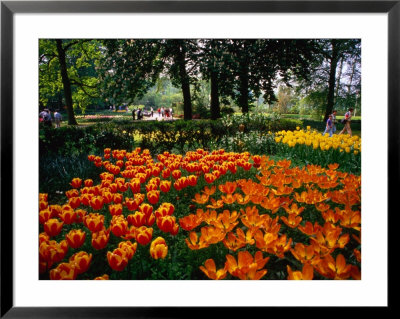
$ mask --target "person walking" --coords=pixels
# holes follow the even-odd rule
[[[151,107],[151,118],[153,118],[153,107]]]
[[[52,120],[50,112],[50,110],[46,108],[39,114],[39,117],[42,117],[43,120],[42,123],[47,126],[52,126]]]
[[[344,126],[342,130],[339,134],[339,135],[345,132],[345,129],[349,135],[352,136],[351,125],[350,127],[351,122],[351,119],[353,115],[353,108],[349,108],[347,112],[345,114],[345,118],[340,122],[344,124]]]
[[[324,134],[329,133],[329,137],[332,137],[333,131],[332,133],[333,128],[332,115],[329,115],[328,119],[326,123],[326,127],[324,132],[323,135],[326,135]]]
[[[164,108],[164,107],[161,107],[161,116],[164,117],[164,113],[165,115],[164,111],[165,113]]]
[[[59,128],[62,120],[62,115],[57,111],[59,110],[56,110],[53,115],[54,115],[55,125],[56,128]]]

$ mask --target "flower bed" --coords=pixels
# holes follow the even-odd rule
[[[137,148],[133,151],[105,149],[103,156],[88,155],[88,159],[96,166],[103,169],[98,182],[77,177],[70,182],[72,188],[66,192],[65,203],[50,204],[46,193],[39,194],[39,270],[41,279],[283,279],[361,279],[361,266],[361,184],[360,177],[338,171],[338,165],[332,164],[325,168],[310,164],[303,168],[292,167],[289,160],[274,161],[264,156],[242,153],[226,152],[222,149],[209,152],[199,149],[182,155],[164,152],[153,158],[148,150]]]

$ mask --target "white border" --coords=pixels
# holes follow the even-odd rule
[[[15,14],[14,35],[15,39],[14,72],[14,138],[14,253],[14,294],[15,306],[226,306],[387,306],[387,140],[387,55],[387,14],[255,14],[76,14]],[[362,152],[362,208],[363,242],[362,281],[327,281],[300,282],[278,281],[244,282],[236,281],[211,282],[207,281],[87,281],[65,282],[39,281],[37,263],[37,228],[38,164],[37,111],[38,89],[38,38],[71,38],[246,38],[362,38],[362,107],[363,111]],[[379,113],[379,123],[375,122]]]

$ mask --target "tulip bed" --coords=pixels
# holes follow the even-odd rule
[[[360,174],[361,168],[361,139],[358,135],[351,136],[347,134],[334,134],[330,138],[328,133],[324,134],[307,126],[306,129],[300,129],[300,127],[293,131],[279,131],[273,134],[275,141],[279,147],[275,150],[278,153],[285,154],[289,157],[306,163],[309,162],[325,166],[331,163],[340,163],[342,169],[344,168],[348,171]]]
[[[99,181],[77,177],[70,181],[71,189],[66,192],[65,202],[51,204],[46,193],[39,193],[39,279],[187,279],[191,280],[200,279],[361,279],[361,177],[340,171],[338,164],[330,164],[326,167],[315,165],[293,166],[290,160],[273,160],[266,156],[229,152],[222,149],[211,151],[199,149],[181,154],[164,152],[153,157],[147,149],[136,148],[132,151],[106,149],[102,156],[89,155],[88,159],[99,171]]]

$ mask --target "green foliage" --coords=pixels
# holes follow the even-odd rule
[[[47,156],[40,156],[39,167],[39,192],[43,192],[48,193],[50,201],[56,201],[61,198],[65,199],[65,192],[72,187],[67,183],[77,176],[85,179],[90,179],[97,181],[102,170],[93,165],[87,158],[88,153],[83,153],[75,155],[66,156],[52,153],[47,153]]]
[[[63,48],[64,46],[67,62],[67,72],[71,83],[72,93],[73,107],[84,111],[89,105],[101,103],[98,99],[99,95],[97,86],[98,80],[96,68],[98,67],[101,53],[99,49],[100,41],[92,40],[76,40],[63,40]],[[41,104],[46,106],[50,102],[58,101],[58,108],[61,108],[66,103],[61,101],[59,94],[64,94],[64,90],[60,71],[60,64],[55,40],[51,39],[39,39],[39,100]]]
[[[234,114],[234,112],[235,112],[233,108],[228,106],[222,106],[220,111],[222,116],[227,115]]]
[[[133,137],[127,132],[120,129],[112,123],[104,123],[100,124],[96,124],[86,127],[82,127],[68,126],[55,129],[56,128],[41,126],[39,132],[39,151],[42,156],[46,156],[49,154],[56,154],[68,156],[77,155],[84,153],[88,154],[92,152],[100,153],[104,148],[123,149],[129,149],[133,147]]]

